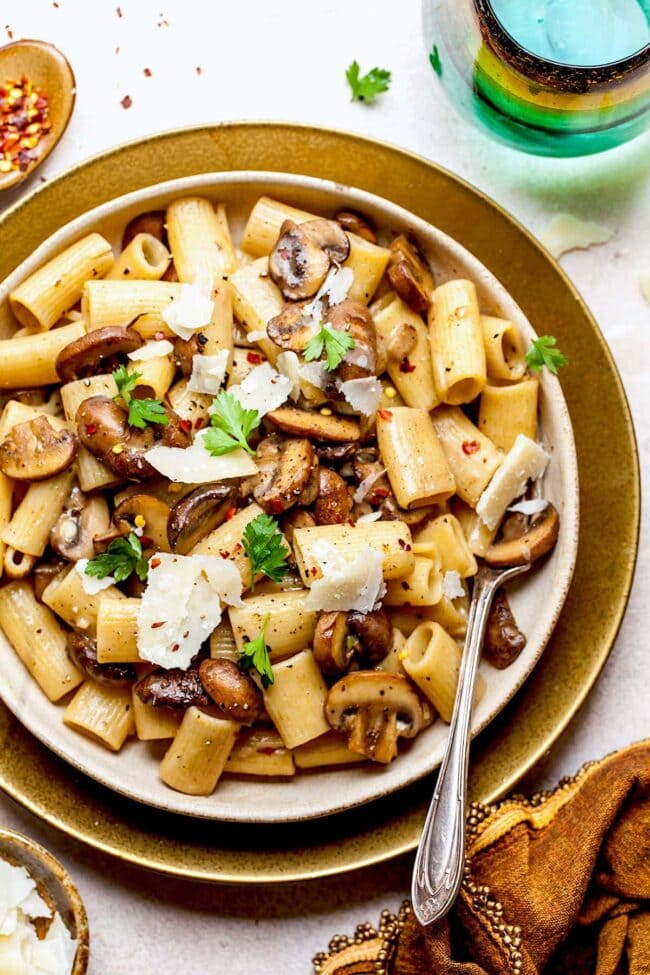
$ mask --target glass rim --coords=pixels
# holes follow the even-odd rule
[[[492,0],[474,0],[474,4],[480,16],[489,21],[488,26],[500,36],[500,40],[512,46],[515,57],[520,54],[525,55],[531,67],[542,71],[547,67],[555,72],[559,72],[586,80],[600,80],[600,72],[618,69],[626,73],[642,65],[646,60],[650,61],[650,41],[631,54],[613,61],[590,65],[573,65],[543,57],[525,47],[516,40],[505,27],[493,7]]]

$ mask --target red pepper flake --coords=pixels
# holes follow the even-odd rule
[[[148,78],[152,77],[152,73],[150,69],[147,67],[145,67],[144,70],[144,76]]]
[[[246,356],[247,360],[250,364],[260,364],[262,361],[262,356],[258,353],[251,351],[249,351]]]
[[[374,489],[372,493],[373,498],[384,499],[388,497],[389,493],[388,489],[379,487]]]
[[[398,543],[401,549],[405,551],[409,548],[411,547],[407,545],[407,544],[405,540],[399,537],[398,542]]]
[[[121,19],[123,17],[123,13],[121,8],[118,6],[117,8],[116,6],[116,11],[117,17]]]
[[[158,558],[152,558],[150,562],[150,568],[153,569],[157,568],[161,563],[161,560]]]
[[[52,4],[54,8],[58,9],[59,7],[59,3],[54,0],[53,0],[53,4]]]
[[[480,445],[478,441],[474,440],[470,441],[464,441],[462,444],[462,450],[465,455],[471,455],[475,453],[480,449]]]
[[[171,648],[171,652],[176,652],[180,649],[180,645],[178,643],[174,643]]]
[[[154,339],[157,341],[161,341],[165,339],[165,333],[162,331],[158,331],[154,333]]]
[[[283,508],[283,503],[281,499],[273,499],[267,503],[268,513],[274,514],[278,514],[282,512]]]
[[[220,557],[224,559],[228,559],[230,556],[230,552],[227,550],[220,550],[219,553]]]
[[[11,29],[9,25],[6,25],[5,29],[9,40],[12,40],[14,36],[14,32]]]
[[[237,511],[237,508],[233,506],[229,508],[226,514],[226,520],[231,520],[235,515]]]
[[[388,421],[392,420],[393,415],[391,411],[387,409],[381,409],[376,414],[383,420]]]
[[[202,69],[200,66],[196,66],[195,70],[197,75],[200,76],[202,75]]]
[[[411,364],[406,355],[402,360],[399,367],[401,373],[411,373],[415,371],[416,367],[415,365]]]
[[[197,430],[201,429],[205,424],[205,418],[201,417],[199,417],[195,420],[194,424],[194,428]]]
[[[165,621],[159,621],[152,623],[151,626],[152,629],[156,629],[161,627],[165,625]]]
[[[92,436],[93,435],[97,432],[97,426],[94,424],[88,424],[90,425],[86,425],[86,432],[87,434]]]
[[[315,576],[318,574],[318,570],[315,566],[311,568],[310,571],[311,576]]]
[[[27,76],[22,75],[19,80],[10,79],[0,84],[0,174],[19,170],[24,173],[38,157],[37,149],[42,137],[52,128],[49,119],[48,98]],[[11,36],[9,24],[5,30]]]
[[[132,98],[128,95],[126,95],[121,101],[120,103],[123,108],[126,109],[130,108],[132,105]]]
[[[188,419],[184,419],[180,421],[179,425],[182,430],[187,433],[190,433],[192,429],[192,422]]]
[[[154,543],[153,539],[150,537],[143,534],[140,538],[141,545],[145,548],[152,547]]]

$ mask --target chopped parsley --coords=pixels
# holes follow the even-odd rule
[[[333,371],[338,367],[347,352],[355,347],[355,341],[347,332],[336,330],[322,322],[318,333],[309,340],[304,351],[304,357],[307,362],[320,358],[324,351],[326,356],[325,367],[327,371]]]
[[[557,341],[554,336],[546,335],[538,338],[533,341],[525,356],[527,365],[531,371],[540,371],[544,367],[548,368],[553,375],[558,375],[558,369],[568,364],[568,360],[560,350],[556,347]]]
[[[346,70],[346,78],[352,93],[352,101],[361,101],[369,104],[373,102],[379,94],[389,89],[391,80],[391,71],[375,67],[361,77],[358,61],[354,60]]]
[[[274,581],[279,582],[286,574],[288,551],[276,520],[267,514],[260,514],[247,525],[244,531],[242,540],[245,552],[251,563],[252,576],[253,580],[258,573],[262,573]]]
[[[241,448],[253,456],[254,452],[250,447],[248,441],[252,432],[259,427],[261,418],[257,410],[243,408],[233,394],[222,390],[214,400],[215,408],[211,416],[211,426],[204,435],[203,444],[212,456],[220,456]]]
[[[169,423],[169,418],[163,404],[160,400],[152,398],[137,399],[131,396],[143,374],[137,372],[129,373],[125,366],[121,365],[111,374],[119,391],[115,399],[121,399],[128,408],[128,425],[140,429],[145,429],[147,424],[154,424],[165,425]]]
[[[99,555],[89,561],[85,568],[85,574],[101,579],[112,576],[118,584],[127,579],[134,571],[141,581],[145,581],[148,574],[148,561],[142,557],[142,547],[140,541],[136,535],[132,533],[127,536],[112,540],[109,544],[106,552]]]
[[[239,662],[240,668],[245,671],[255,668],[261,679],[264,689],[275,682],[268,649],[265,642],[265,634],[271,614],[267,614],[262,625],[262,629],[257,637],[245,643]]]

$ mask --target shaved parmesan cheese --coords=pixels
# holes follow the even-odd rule
[[[299,373],[302,378],[312,385],[320,389],[325,389],[330,379],[330,377],[323,363],[318,361],[314,361],[305,364],[300,367]]]
[[[372,376],[365,378],[354,379],[339,384],[338,388],[352,408],[356,411],[368,416],[374,415],[379,407],[382,394],[382,385],[377,377]]]
[[[297,400],[300,394],[300,361],[296,353],[292,351],[284,351],[278,355],[276,363],[278,369],[281,374],[291,382],[291,389],[289,395],[294,401]]]
[[[538,443],[519,433],[513,445],[482,494],[476,507],[476,511],[482,522],[492,529],[496,528],[510,503],[524,493],[529,480],[535,481],[542,476],[550,459],[549,455]]]
[[[71,973],[77,949],[77,942],[71,937],[70,933],[58,913],[54,917],[43,940],[36,938],[30,943],[29,960],[31,967],[30,971],[43,975],[67,975]]]
[[[377,521],[381,518],[381,511],[372,511],[359,516],[356,521],[357,524],[370,523]]]
[[[215,355],[193,355],[192,360],[192,373],[188,381],[187,388],[192,391],[213,395],[217,394],[224,380],[229,358],[229,349],[222,349]]]
[[[240,385],[230,386],[229,391],[245,409],[256,410],[261,417],[281,406],[289,396],[292,389],[292,382],[286,376],[282,375],[266,361],[252,370],[242,381]]]
[[[187,448],[181,448],[156,445],[145,453],[145,458],[160,474],[177,483],[192,484],[199,484],[251,475],[257,473],[257,467],[253,459],[247,452],[240,448],[221,456],[213,456],[209,454],[203,442],[208,430],[198,431],[192,445]]]
[[[245,338],[252,342],[258,342],[268,338],[268,333],[264,330],[254,330],[246,333]]]
[[[464,596],[464,590],[461,581],[461,577],[459,572],[455,570],[450,570],[444,573],[442,583],[442,591],[443,595],[452,600]]]
[[[101,579],[97,577],[86,574],[86,568],[89,562],[89,559],[79,559],[74,566],[74,570],[80,575],[83,591],[87,594],[93,596],[115,584],[116,580],[111,574]]]
[[[354,494],[353,499],[355,503],[361,503],[366,497],[372,487],[386,472],[386,468],[381,468],[378,472],[372,473],[366,476],[359,484]]]
[[[364,613],[371,612],[385,592],[382,569],[383,563],[383,555],[369,546],[364,546],[352,561],[348,561],[335,547],[322,538],[314,544],[313,553],[324,576],[313,581],[304,605],[307,611],[343,611],[354,610]]]
[[[333,266],[329,271],[321,287],[313,300],[312,305],[326,297],[329,306],[337,305],[346,299],[354,280],[354,274],[351,268],[347,267],[339,267]]]
[[[545,510],[548,506],[549,501],[542,499],[532,499],[530,500],[524,500],[510,506],[507,510],[511,512],[520,513],[527,515],[532,515],[537,514]]]
[[[615,231],[607,226],[595,222],[583,220],[567,213],[561,213],[552,218],[540,234],[540,239],[553,256],[557,258],[566,253],[576,249],[585,249],[608,242],[614,235]]]
[[[186,670],[193,658],[222,619],[221,603],[241,605],[242,580],[234,563],[216,556],[186,556],[158,553],[156,567],[150,569],[146,588],[142,596],[137,625],[137,643],[139,656],[166,669],[178,667]]]
[[[184,283],[180,285],[180,295],[164,309],[161,316],[175,334],[184,340],[190,339],[195,332],[209,323],[213,314],[214,304],[197,286]]]
[[[133,361],[145,361],[167,355],[173,352],[174,348],[172,344],[169,340],[163,339],[164,340],[146,342],[143,346],[127,354],[128,358]]]
[[[641,292],[646,301],[650,304],[650,272],[641,276],[640,283]]]

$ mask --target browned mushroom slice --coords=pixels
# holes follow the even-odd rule
[[[406,322],[400,322],[390,332],[386,345],[386,352],[389,360],[395,363],[403,364],[413,350],[417,342],[418,336],[416,328],[413,324]]]
[[[372,226],[368,220],[356,211],[350,210],[341,210],[336,214],[334,218],[339,225],[348,233],[353,233],[371,243],[376,244],[377,240],[375,232]]]
[[[348,641],[347,613],[343,612],[322,612],[316,624],[313,640],[313,654],[316,662],[323,673],[329,676],[339,675],[347,670],[353,653],[353,648]]]
[[[279,314],[268,321],[266,330],[269,337],[275,344],[284,349],[299,352],[305,349],[308,342],[314,335],[314,326],[305,316],[304,312],[305,302],[298,303],[287,303]]]
[[[69,561],[77,561],[84,558],[91,559],[96,554],[95,539],[109,532],[110,518],[107,502],[103,496],[97,495],[88,498],[75,486],[64,509],[51,530],[49,540],[50,546],[63,558]]]
[[[515,661],[526,645],[526,636],[519,630],[511,610],[506,592],[501,588],[496,596],[489,612],[483,648],[483,655],[496,669],[505,669]]]
[[[324,709],[326,718],[332,728],[348,735],[348,748],[377,762],[388,763],[394,759],[397,753],[397,737],[413,738],[421,729],[425,720],[419,697],[408,680],[400,675],[379,671],[360,671],[344,676],[330,688],[326,697]]]
[[[504,537],[491,545],[485,555],[485,561],[490,565],[498,567],[521,565],[531,562],[545,555],[555,546],[559,532],[559,514],[552,504],[548,503],[544,510],[531,518],[520,535],[513,536],[506,521],[502,529]],[[521,526],[521,519],[517,518],[517,523]]]
[[[379,663],[387,656],[391,649],[393,640],[392,627],[389,617],[382,608],[369,613],[350,611],[347,617],[348,628],[360,645],[360,655],[364,663],[373,666]]]
[[[391,252],[387,272],[389,280],[396,293],[415,311],[420,313],[426,311],[431,302],[431,296],[435,286],[432,274],[428,264],[415,245],[410,242],[404,235],[399,235],[392,243],[390,248]]]
[[[358,447],[354,442],[347,444],[337,444],[333,445],[325,444],[315,444],[315,451],[320,461],[330,464],[343,464],[347,461],[352,459]]]
[[[208,706],[209,700],[199,676],[198,670],[191,668],[187,670],[173,669],[155,671],[139,680],[135,687],[135,691],[144,703],[156,707],[166,707],[186,709],[193,706],[202,707]]]
[[[58,354],[55,363],[57,374],[62,382],[68,382],[96,374],[107,360],[119,354],[130,353],[141,347],[144,341],[136,330],[119,326],[106,326],[89,332],[65,346]]]
[[[272,278],[288,300],[297,301],[313,297],[323,283],[332,264],[341,264],[347,259],[349,252],[349,238],[337,222],[318,217],[299,225],[290,220],[284,221],[280,230],[280,235],[269,257],[269,271]]]
[[[174,361],[177,366],[185,377],[191,376],[193,369],[193,357],[201,353],[202,349],[207,343],[207,338],[202,332],[193,334],[189,339],[185,340],[178,338],[174,339]]]
[[[97,649],[95,640],[87,636],[72,632],[68,634],[67,643],[68,654],[76,666],[89,677],[99,683],[114,686],[125,686],[137,680],[137,672],[134,664],[122,663],[102,664],[97,661]]]
[[[256,461],[259,471],[253,491],[254,498],[268,514],[278,514],[299,503],[302,492],[307,488],[314,469],[319,465],[309,440],[302,438],[284,438],[274,434],[261,441],[256,452]]]
[[[346,442],[359,440],[360,435],[360,426],[355,420],[334,415],[325,415],[292,407],[282,407],[267,414],[266,419],[285,432],[303,436],[314,440],[336,442]]]
[[[332,375],[342,382],[375,375],[377,363],[377,336],[371,313],[367,306],[353,299],[347,299],[329,308],[323,320],[334,329],[347,332],[354,341],[354,347],[346,353],[344,359]]]
[[[69,468],[77,452],[79,444],[76,436],[68,429],[55,430],[45,415],[40,415],[33,419],[15,425],[8,436],[0,445],[0,470],[9,477],[23,481],[37,481],[49,478]]]
[[[293,508],[282,517],[280,522],[282,532],[291,546],[293,546],[293,534],[297,528],[312,527],[316,526],[316,521],[311,514],[303,509]]]
[[[264,708],[264,704],[262,694],[250,676],[242,672],[235,662],[221,657],[221,659],[204,659],[199,666],[199,675],[204,688],[223,717],[228,719],[247,724],[251,724],[258,719]]]
[[[381,520],[399,520],[408,525],[411,531],[415,531],[424,525],[433,518],[438,516],[441,512],[440,506],[434,505],[430,505],[415,509],[409,510],[399,507],[391,489],[389,493],[384,497],[379,506],[381,514]]]
[[[33,571],[33,585],[35,598],[42,603],[42,597],[45,590],[51,581],[59,575],[65,567],[65,561],[58,559],[54,561],[40,562]]]
[[[172,551],[184,555],[191,551],[196,544],[225,521],[229,511],[233,508],[238,489],[236,485],[228,484],[207,484],[196,489],[176,503],[170,512],[167,527],[167,535]]]
[[[125,249],[135,236],[141,233],[145,233],[150,234],[163,243],[167,245],[167,239],[165,223],[166,221],[166,212],[163,210],[155,210],[142,213],[131,219],[124,230],[122,240],[122,249]]]
[[[142,533],[141,541],[143,548],[152,548],[158,551],[171,552],[167,534],[168,521],[171,509],[165,502],[151,495],[145,494],[134,494],[122,500],[113,513],[113,523],[121,535],[126,536],[135,531]]]
[[[322,525],[341,524],[349,520],[353,505],[353,498],[349,487],[340,475],[328,467],[320,467],[319,474],[319,493],[313,507],[313,514],[317,524]]]

